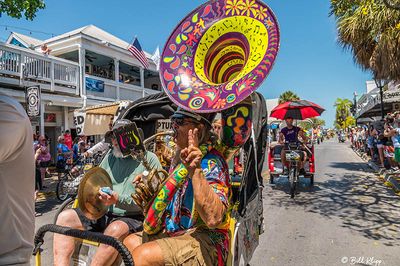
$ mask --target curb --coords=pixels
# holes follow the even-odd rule
[[[366,154],[362,154],[354,150],[353,150],[360,158],[367,162],[368,166],[374,171],[383,179],[384,183],[384,185],[394,190],[395,193],[400,193],[400,176],[397,176],[397,179],[395,174],[385,173],[385,169],[380,168],[380,167],[373,162],[372,161],[368,161],[368,157]]]

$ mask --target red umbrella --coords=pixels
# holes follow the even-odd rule
[[[303,119],[319,116],[325,111],[322,107],[316,104],[309,101],[303,100],[299,100],[293,101],[286,102],[275,107],[271,112],[270,116],[279,119],[283,120],[289,117],[299,120],[305,120]]]

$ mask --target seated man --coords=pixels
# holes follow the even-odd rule
[[[178,109],[172,117],[173,128],[177,147],[176,158],[172,165],[173,170],[181,161],[188,171],[187,179],[174,195],[162,218],[162,231],[154,235],[141,234],[133,234],[127,237],[124,242],[134,257],[135,265],[225,265],[228,256],[229,244],[228,230],[229,226],[229,218],[227,214],[229,207],[230,190],[228,167],[221,154],[212,147],[210,142],[211,132],[211,124],[214,114],[197,114]]]
[[[99,191],[99,197],[105,205],[110,206],[109,212],[98,220],[93,221],[86,218],[80,209],[71,209],[63,211],[57,218],[57,224],[63,226],[84,230],[103,232],[107,235],[123,240],[128,234],[142,230],[143,215],[141,210],[138,206],[134,204],[131,194],[135,192],[135,188],[132,184],[134,178],[146,170],[142,164],[131,156],[124,158],[116,140],[111,136],[112,148],[107,154],[100,165],[109,175],[112,181],[112,186],[113,192],[111,196]],[[62,235],[54,234],[54,265],[70,265],[69,262],[75,247],[74,242],[74,238]],[[111,265],[115,260],[118,254],[114,248],[106,245],[100,245],[92,261],[92,265]],[[151,168],[161,169],[161,165],[155,155],[150,152],[146,152],[146,158]],[[113,130],[130,123],[130,120],[117,120],[114,125]]]
[[[286,146],[281,150],[281,156],[282,164],[285,170],[284,173],[287,174],[287,163],[285,153],[288,148],[287,144],[290,143],[295,143],[299,142],[298,136],[299,138],[299,135],[305,144],[308,140],[308,139],[305,135],[303,130],[299,127],[293,125],[293,117],[289,117],[285,119],[285,121],[287,126],[283,128],[282,129],[279,135],[279,143]],[[299,173],[300,175],[304,175],[305,174],[304,165],[307,160],[307,153],[303,151],[303,156],[302,160],[300,164],[300,169]]]

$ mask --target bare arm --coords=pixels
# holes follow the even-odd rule
[[[307,143],[308,141],[308,137],[305,135],[303,130],[301,129],[300,128],[299,135],[302,139],[304,143]]]
[[[283,133],[280,132],[279,135],[279,142],[278,140],[279,144],[284,144],[285,139]]]
[[[387,129],[389,130],[385,130],[383,134],[384,134],[385,137],[391,137],[396,135],[397,133],[396,129]]]
[[[192,179],[192,182],[194,194],[194,200],[196,205],[196,209],[203,220],[209,228],[214,228],[222,222],[226,211],[226,207],[210,185],[204,175],[201,166],[202,153],[198,144],[198,129],[194,129],[194,131],[190,130],[188,134],[189,143],[189,147],[182,150],[181,153],[181,160],[189,171],[189,175]]]
[[[213,190],[204,176],[203,172],[201,168],[197,168],[193,173],[192,177],[192,181],[194,194],[194,198],[197,210],[200,216],[209,228],[214,228],[218,226],[223,220],[226,208],[217,194]]]

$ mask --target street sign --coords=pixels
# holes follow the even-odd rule
[[[29,117],[35,117],[40,116],[41,102],[41,93],[40,86],[30,86],[32,87],[27,87],[25,92],[26,96],[26,103],[27,113]]]

